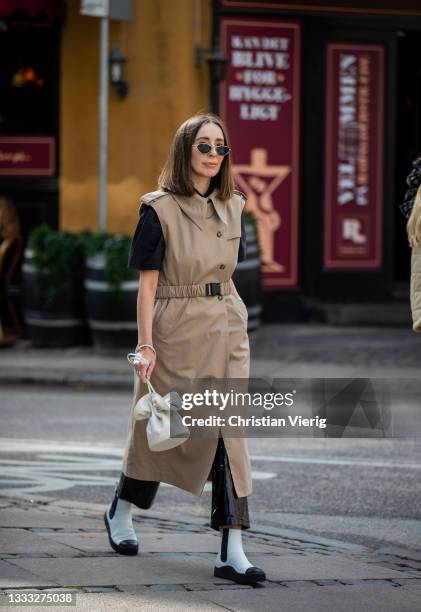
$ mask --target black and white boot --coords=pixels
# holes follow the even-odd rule
[[[214,576],[229,579],[241,584],[248,584],[253,585],[266,580],[265,572],[261,569],[252,565],[248,560],[244,552],[242,545],[242,529],[236,528],[222,528],[222,537],[221,548],[215,563]]]
[[[136,555],[138,552],[138,540],[132,524],[131,507],[131,503],[118,497],[116,492],[113,500],[107,508],[104,514],[104,521],[106,526],[111,547],[117,552],[124,555]]]

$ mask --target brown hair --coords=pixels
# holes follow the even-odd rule
[[[212,113],[199,113],[184,121],[177,130],[171,145],[168,157],[158,178],[158,188],[183,195],[190,196],[195,193],[191,177],[191,161],[192,145],[200,128],[205,124],[210,123],[218,125],[223,132],[225,145],[230,146],[226,127],[220,117]],[[230,155],[226,155],[223,159],[220,170],[216,176],[211,178],[211,183],[217,190],[218,197],[224,200],[231,198],[234,192],[234,183]]]

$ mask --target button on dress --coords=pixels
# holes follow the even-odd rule
[[[250,370],[250,351],[247,330],[247,307],[233,294],[205,296],[195,291],[195,286],[207,283],[227,283],[232,276],[238,261],[245,258],[244,204],[245,195],[235,190],[233,197],[225,201],[221,200],[215,188],[207,198],[197,193],[191,196],[182,196],[168,191],[158,191],[145,194],[141,199],[140,216],[130,251],[129,266],[140,269],[159,269],[157,296],[162,286],[169,297],[155,298],[152,327],[152,338],[157,354],[151,381],[157,392],[164,395],[170,391],[174,376],[189,379],[248,379]],[[149,451],[146,433],[147,420],[136,421],[133,417],[133,408],[140,397],[148,392],[148,386],[133,371],[134,387],[127,440],[121,472],[129,478],[168,483],[200,496],[211,470],[218,444],[218,438],[190,438],[175,448],[161,452]],[[247,439],[240,437],[227,437],[221,428],[237,497],[248,496],[252,490],[251,470]]]

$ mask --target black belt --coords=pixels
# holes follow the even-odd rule
[[[212,282],[210,283],[206,283],[205,286],[205,295],[207,296],[222,295],[221,292],[221,283],[217,282],[213,283]]]
[[[205,296],[222,296],[231,293],[231,288],[230,281],[223,281],[221,282],[216,282],[195,284],[183,285],[158,285],[156,289],[156,299],[173,298],[198,297]]]

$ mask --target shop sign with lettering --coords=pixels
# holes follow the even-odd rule
[[[5,176],[50,176],[55,174],[55,141],[54,137],[37,137],[27,136],[11,137],[4,136],[0,138],[0,175]]]
[[[382,265],[383,201],[384,69],[384,49],[381,45],[332,43],[326,45],[325,170],[324,219],[324,269],[380,269]]]
[[[269,290],[287,287],[294,288],[299,287],[299,177],[301,28],[298,22],[269,19],[259,21],[246,18],[224,18],[221,22],[221,48],[229,59],[226,80],[221,84],[219,112],[227,124],[231,141],[233,166],[237,187],[247,195],[246,212],[252,213],[256,220],[261,257],[263,289]]]

